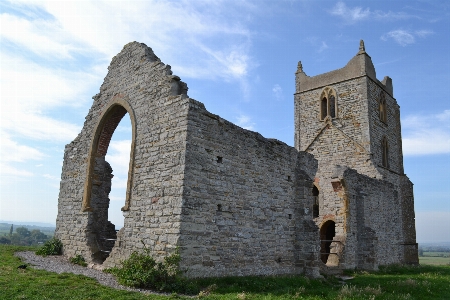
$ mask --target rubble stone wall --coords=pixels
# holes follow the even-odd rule
[[[119,232],[112,252],[105,262],[104,266],[111,266],[129,256],[132,251],[142,249],[144,245],[151,249],[157,257],[161,257],[172,251],[178,243],[181,209],[187,121],[188,99],[186,95],[187,87],[178,77],[173,76],[169,66],[162,63],[146,45],[134,42],[125,46],[121,53],[114,57],[109,67],[109,71],[100,89],[100,93],[96,95],[81,132],[74,141],[67,145],[65,150],[59,197],[56,236],[62,240],[64,247],[64,254],[70,257],[80,254],[88,261],[95,261],[102,233],[97,229],[100,221],[95,215],[98,211],[92,198],[93,185],[95,189],[95,159],[105,155],[113,131],[121,118],[116,118],[115,110],[125,109],[131,119],[133,136],[130,158],[129,181],[127,199],[124,199],[124,228]]]
[[[318,229],[312,221],[312,178],[317,166],[315,161],[310,155],[299,153],[296,149],[276,140],[263,138],[260,134],[241,128],[206,111],[202,103],[192,103],[189,113],[186,158],[185,183],[180,241],[182,260],[190,276],[261,275],[310,273],[318,275],[317,261]]]

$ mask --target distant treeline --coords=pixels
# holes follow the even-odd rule
[[[429,245],[425,246],[420,246],[420,244],[418,248],[419,256],[441,256],[448,257],[450,254],[450,246],[442,246],[438,245],[434,246]],[[426,255],[424,255],[424,253],[429,253]],[[434,255],[428,255],[432,253]]]
[[[15,225],[2,223],[0,227],[0,244],[25,245],[36,245],[44,243],[48,240],[51,239],[55,231],[50,229],[45,228],[45,231],[41,231],[41,229],[31,229],[31,232],[28,227],[22,226],[15,228]],[[9,228],[5,228],[6,224]],[[29,226],[33,228],[36,226]]]

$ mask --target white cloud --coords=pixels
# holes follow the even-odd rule
[[[124,140],[116,141],[112,140],[109,146],[107,154],[105,159],[112,165],[116,166],[117,170],[113,172],[118,174],[118,170],[124,170],[119,173],[122,174],[127,174],[128,172],[129,163],[131,146],[131,140]]]
[[[380,10],[372,11],[368,8],[363,9],[362,7],[358,6],[351,8],[347,6],[344,2],[340,1],[335,5],[329,13],[336,16],[340,17],[349,23],[354,23],[360,21],[366,20],[389,21],[412,18],[416,18],[418,17],[402,12],[390,12],[392,11],[385,12]]]
[[[273,88],[272,89],[273,94],[277,101],[279,101],[283,99],[283,90],[279,84],[275,84]]]
[[[325,41],[322,41],[321,45],[318,51],[319,53],[322,52],[328,48],[328,46]]]
[[[12,140],[8,134],[4,131],[0,131],[0,176],[6,176],[16,178],[33,176],[33,173],[30,172],[14,166],[15,163],[23,163],[30,160],[41,160],[45,155],[40,151],[34,148],[24,145],[18,143]]]
[[[44,154],[38,150],[28,146],[18,144],[18,143],[12,140],[8,134],[2,131],[1,133],[0,156],[0,162],[24,162],[28,160],[39,160],[43,158]]]
[[[345,3],[341,2],[338,2],[333,8],[330,12],[333,15],[335,15],[343,18],[347,20],[356,21],[358,21],[366,19],[370,16],[370,10],[369,8],[363,9],[361,7],[357,7],[351,8],[347,7]]]
[[[446,211],[433,211],[429,212],[416,212],[416,224],[417,240],[419,243],[430,242],[446,242],[450,241],[450,212]]]
[[[98,81],[98,77],[82,72],[72,72],[64,70],[54,70],[40,66],[24,59],[2,53],[0,53],[0,60],[2,68],[0,74],[1,94],[0,105],[1,129],[10,133],[14,132],[30,139],[60,141],[69,141],[74,138],[79,131],[80,127],[65,121],[58,120],[45,114],[48,110],[62,106],[76,107],[86,102],[86,92],[94,82]]]
[[[430,35],[434,34],[434,32],[429,30],[417,30],[419,31],[415,31],[415,34],[419,37],[424,38]]]
[[[14,176],[15,178],[18,177],[28,177],[33,176],[33,173],[29,172],[30,171],[21,170],[9,165],[0,162],[0,165],[1,175],[3,179],[3,176]]]
[[[7,15],[2,16],[6,25],[14,25],[20,29],[5,31],[3,37],[41,55],[50,55],[55,54],[61,57],[72,57],[77,54],[96,54],[108,62],[126,44],[134,40],[144,42],[153,48],[156,54],[162,56],[163,61],[167,60],[171,62],[177,75],[183,76],[209,78],[213,76],[240,79],[247,74],[252,66],[249,51],[252,34],[245,26],[239,12],[233,9],[234,14],[227,14],[228,7],[241,7],[246,11],[250,7],[244,3],[236,3],[232,6],[223,2],[159,1],[153,0],[129,2],[115,1],[84,1],[80,2],[56,1],[19,1],[14,3],[20,3],[22,10],[39,8],[54,16],[52,20],[35,19],[30,21]],[[214,45],[212,49],[204,45]],[[34,41],[38,44],[35,48]],[[20,37],[16,36],[20,32]]]
[[[381,36],[381,40],[386,41],[390,39],[392,39],[397,43],[402,46],[406,46],[412,44],[416,42],[416,37],[423,38],[424,38],[435,33],[433,31],[425,30],[419,30],[414,32],[406,30],[400,29],[396,29],[398,30],[393,30]]]
[[[403,151],[404,155],[425,155],[450,153],[450,110],[446,110],[442,113],[434,115],[412,115],[408,116],[402,120],[403,142]]]
[[[236,124],[241,127],[248,130],[255,130],[255,125],[257,125],[253,122],[252,122],[250,117],[246,115],[241,114],[235,119],[237,119]]]
[[[398,30],[394,30],[387,33],[380,38],[385,41],[386,41],[390,38],[391,38],[400,45],[402,46],[406,46],[415,42],[415,38],[412,34],[405,30],[399,29]]]
[[[64,38],[65,34],[58,25],[50,21],[40,19],[32,21],[8,14],[0,14],[0,26],[5,29],[0,31],[0,37],[18,45],[23,48],[27,48],[31,51],[41,56],[56,56],[62,59],[68,59],[72,58],[71,52],[78,52],[82,51],[82,47],[77,47],[67,39]]]
[[[55,176],[49,174],[46,174],[42,175],[43,177],[51,180],[59,180],[59,178]]]

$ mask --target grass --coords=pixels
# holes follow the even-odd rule
[[[440,257],[422,256],[424,257],[419,257],[419,260],[420,264],[425,265],[449,265],[450,263],[450,257]]]
[[[268,277],[238,277],[199,279],[195,282],[203,288],[196,298],[206,299],[224,299],[243,300],[262,299],[266,300],[277,299],[444,299],[450,299],[450,266],[442,266],[422,265],[417,267],[394,266],[382,268],[377,272],[356,272],[346,271],[347,275],[355,276],[343,286],[334,276],[320,280],[315,280],[300,276]],[[170,296],[156,295],[146,295],[136,292],[122,291],[102,286],[93,279],[84,276],[65,273],[59,274],[34,269],[29,267],[23,270],[16,268],[22,264],[19,258],[12,256],[15,251],[33,251],[37,248],[0,245],[0,299],[132,299],[193,299],[174,294]]]

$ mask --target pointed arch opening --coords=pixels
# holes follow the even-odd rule
[[[337,94],[335,90],[333,88],[329,87],[325,87],[322,92],[320,96],[320,120],[324,121],[327,116],[328,116],[332,118],[332,119],[337,117],[338,108],[337,105]]]
[[[101,115],[98,122],[95,127],[93,136],[91,140],[91,146],[88,158],[87,174],[84,189],[82,208],[82,212],[89,212],[88,217],[88,222],[86,230],[88,234],[88,244],[92,253],[92,259],[97,263],[102,263],[109,255],[114,247],[117,236],[116,226],[110,221],[112,216],[115,220],[119,220],[120,210],[125,211],[129,210],[131,198],[131,190],[134,160],[135,136],[136,132],[135,127],[135,117],[130,105],[123,97],[115,96]],[[106,159],[113,135],[122,119],[128,115],[131,126],[131,146],[128,140],[129,158],[126,185],[126,191],[124,197],[124,206],[120,209],[121,204],[113,203],[114,210],[109,209],[111,205],[110,194],[112,186],[113,173],[113,169],[110,164]],[[119,227],[124,223],[122,218],[118,225]]]

